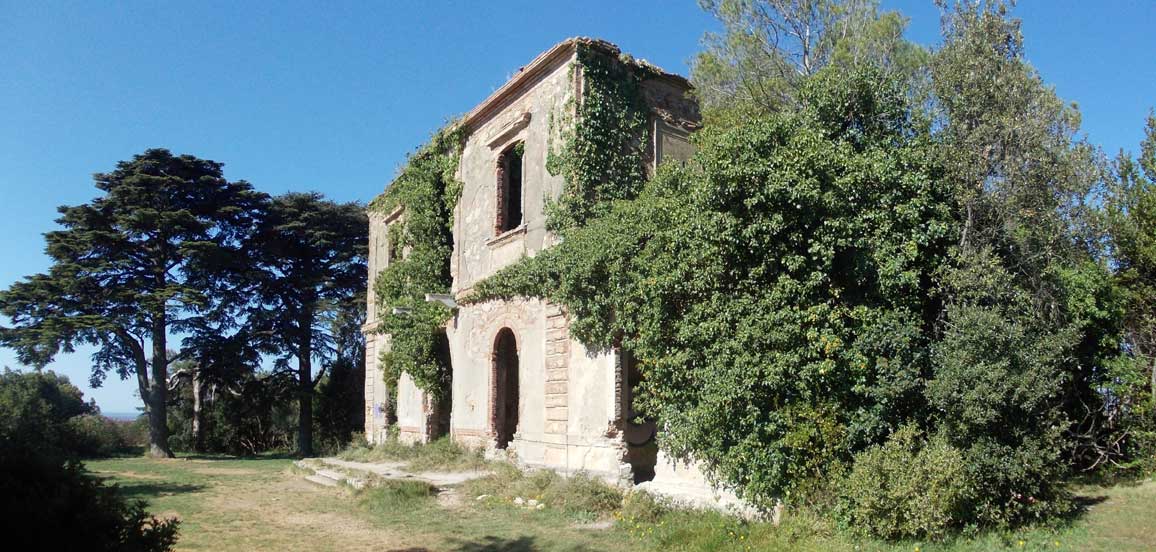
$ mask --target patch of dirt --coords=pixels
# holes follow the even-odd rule
[[[163,476],[152,474],[141,473],[132,471],[93,471],[96,475],[104,477],[109,477],[113,476],[133,479],[148,480],[160,480],[165,479]]]
[[[168,510],[163,512],[152,514],[157,518],[162,520],[169,519],[178,520],[178,521],[182,519],[180,513],[174,510]]]
[[[460,490],[451,486],[446,488],[439,488],[436,497],[437,502],[441,507],[452,510],[459,509],[463,506],[463,496]]]
[[[245,476],[258,475],[262,472],[256,470],[241,468],[202,468],[192,470],[194,473],[212,476]]]
[[[338,511],[325,511],[325,497],[304,499],[303,494],[329,494],[336,500],[344,502],[348,497],[339,496],[344,491],[314,486],[294,475],[284,474],[281,479],[249,488],[244,484],[233,487],[224,487],[229,491],[212,493],[206,500],[206,507],[226,516],[245,521],[242,525],[230,527],[231,532],[243,533],[258,528],[261,534],[277,534],[292,541],[281,543],[281,549],[336,550],[381,550],[386,547],[405,547],[423,543],[414,541],[414,537],[399,534],[389,529],[375,526],[366,519]]]

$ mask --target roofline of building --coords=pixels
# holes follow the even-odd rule
[[[472,133],[494,114],[506,106],[509,101],[523,93],[530,85],[546,75],[555,64],[573,55],[579,45],[589,46],[615,58],[620,58],[621,50],[614,44],[603,40],[586,37],[574,37],[562,41],[540,54],[522,68],[504,84],[465,115],[459,123],[468,133]],[[624,61],[647,69],[659,77],[677,86],[689,90],[693,87],[686,78],[680,75],[667,72],[645,61],[632,58]]]

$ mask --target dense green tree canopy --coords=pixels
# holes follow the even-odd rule
[[[799,94],[807,79],[829,65],[847,68],[867,62],[892,70],[908,79],[915,79],[926,71],[927,50],[901,37],[908,21],[898,12],[879,12],[878,0],[700,0],[700,5],[719,19],[724,30],[720,33],[708,33],[704,38],[704,50],[694,59],[692,72],[697,94],[707,111],[753,109],[767,111],[797,107],[800,102]]]
[[[1109,452],[1125,452],[1124,458],[1135,458],[1156,449],[1156,115],[1149,115],[1138,159],[1122,153],[1118,157],[1115,167],[1116,179],[1109,191],[1106,212],[1106,219],[1112,258],[1117,265],[1116,277],[1127,305],[1125,320],[1125,339],[1133,362],[1112,373],[1113,392],[1121,398],[1114,406],[1129,432],[1124,451],[1109,450]],[[1150,456],[1142,465],[1150,468],[1155,461]]]
[[[12,327],[0,331],[0,342],[16,350],[22,363],[44,365],[60,351],[70,352],[78,342],[95,345],[93,381],[98,382],[111,370],[126,378],[134,376],[150,417],[150,449],[153,454],[170,455],[165,416],[169,364],[174,361],[167,348],[168,334],[184,332],[195,313],[212,307],[219,284],[228,275],[241,238],[251,226],[254,209],[263,197],[246,182],[228,182],[222,175],[222,164],[186,155],[177,156],[164,149],[150,149],[128,161],[119,163],[113,172],[94,175],[97,188],[105,194],[84,205],[60,208],[62,229],[46,233],[47,251],[53,262],[47,273],[31,276],[0,294],[0,312],[12,319]]]
[[[318,193],[291,193],[273,198],[259,222],[251,246],[259,273],[257,286],[258,306],[250,315],[253,332],[269,351],[280,355],[277,366],[287,370],[289,358],[295,359],[299,402],[298,453],[308,456],[312,454],[312,406],[315,387],[323,372],[315,375],[312,368],[314,359],[331,359],[334,355],[334,325],[325,322],[344,309],[354,309],[365,288],[368,220],[363,206],[355,203],[340,204],[326,200]]]
[[[1022,35],[1003,3],[961,3],[944,9],[944,45],[928,57],[913,49],[905,67],[889,55],[855,55],[855,42],[901,20],[876,14],[873,2],[714,2],[706,4],[724,21],[725,41],[710,44],[695,68],[705,98],[717,114],[695,138],[699,152],[685,168],[661,168],[636,199],[611,201],[603,213],[566,232],[562,243],[481,283],[469,302],[524,296],[546,297],[568,307],[573,335],[595,349],[628,348],[640,361],[644,375],[636,406],[662,423],[661,445],[678,457],[697,460],[716,478],[760,506],[820,499],[849,476],[842,511],[853,519],[877,507],[879,493],[915,493],[903,469],[933,473],[941,464],[954,470],[951,479],[936,479],[935,514],[911,510],[869,529],[890,536],[933,536],[960,525],[999,526],[1039,519],[1070,509],[1064,481],[1071,470],[1102,463],[1104,442],[1120,438],[1115,421],[1120,398],[1107,391],[1120,377],[1123,302],[1097,243],[1091,198],[1105,176],[1095,150],[1079,136],[1079,118],[1023,59]],[[1122,162],[1122,181],[1135,182],[1138,172]],[[756,84],[707,71],[721,68]]]
[[[479,286],[475,299],[543,294],[568,306],[577,338],[607,348],[619,341],[639,358],[645,374],[642,408],[663,421],[669,451],[696,458],[758,502],[814,483],[864,444],[876,442],[918,411],[919,381],[928,374],[927,331],[937,310],[930,289],[933,272],[944,262],[953,233],[950,204],[931,160],[928,131],[911,118],[901,86],[878,71],[862,70],[846,76],[832,70],[819,73],[802,92],[803,110],[774,114],[730,128],[706,128],[696,138],[701,151],[686,169],[669,168],[650,183],[638,201],[617,203],[609,215],[570,233],[563,243]]]

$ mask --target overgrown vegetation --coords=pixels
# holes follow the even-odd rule
[[[484,459],[481,449],[474,450],[467,448],[448,437],[444,437],[428,443],[408,445],[401,443],[394,438],[370,447],[364,443],[351,447],[339,454],[340,458],[353,461],[370,462],[386,461],[403,462],[405,469],[412,472],[433,471],[478,470],[487,468],[489,464]]]
[[[466,482],[461,488],[469,498],[486,497],[478,501],[493,507],[508,508],[512,505],[533,508],[540,503],[544,509],[561,512],[580,520],[591,520],[608,517],[618,510],[624,497],[620,489],[608,485],[604,481],[581,474],[565,477],[551,470],[524,471],[508,463],[496,463],[492,465],[495,474]]]
[[[581,101],[573,100],[552,123],[558,126],[560,142],[549,150],[546,167],[553,175],[562,175],[564,184],[561,196],[547,205],[547,229],[564,235],[567,230],[581,226],[590,218],[601,214],[612,201],[635,198],[645,181],[644,150],[648,134],[649,111],[642,96],[640,82],[653,72],[650,67],[628,58],[615,59],[595,45],[578,42],[576,60],[570,71],[580,72],[583,82]]]
[[[778,503],[841,513],[847,523],[888,538],[944,538],[954,530],[1013,526],[1060,518],[1073,509],[1067,482],[1076,471],[1152,458],[1150,394],[1139,382],[1152,373],[1143,311],[1153,301],[1144,271],[1151,176],[1121,157],[1111,212],[1126,268],[1100,248],[1104,231],[1093,200],[1105,174],[1092,147],[1079,138],[1076,109],[1062,102],[1023,59],[1020,28],[1002,3],[953,5],[944,12],[944,45],[928,57],[901,43],[890,49],[924,61],[921,70],[893,58],[839,55],[863,48],[839,40],[869,40],[886,22],[875,11],[772,2],[710,2],[720,14],[747,22],[744,10],[773,13],[764,24],[796,29],[800,20],[830,34],[813,39],[823,50],[803,61],[789,57],[803,36],[757,44],[781,66],[802,67],[787,79],[753,59],[743,80],[770,95],[722,97],[695,138],[699,152],[687,167],[665,167],[632,198],[627,195],[590,196],[589,216],[558,227],[565,240],[479,284],[468,302],[541,296],[568,308],[572,334],[594,350],[622,346],[638,357],[644,376],[635,407],[664,424],[659,442],[670,454],[698,460],[708,473],[763,509]],[[577,153],[597,160],[620,156],[621,127],[589,126],[578,116],[574,133],[596,132]],[[1134,290],[1127,308],[1112,269]],[[586,178],[566,171],[567,186]]]
[[[80,419],[93,416],[93,406],[84,402],[80,391],[64,378],[51,373],[5,371],[0,376],[0,515],[10,529],[5,536],[8,547],[21,550],[163,551],[171,549],[176,540],[178,521],[157,519],[146,512],[143,503],[122,498],[116,489],[89,473],[80,462],[81,455],[104,450],[112,445],[101,442],[109,428],[103,426],[93,432],[92,421]]]
[[[434,135],[429,143],[408,157],[407,163],[386,191],[369,205],[370,211],[384,217],[401,208],[400,220],[391,225],[387,234],[390,261],[372,283],[379,311],[379,332],[390,336],[390,348],[382,353],[381,363],[388,390],[395,393],[397,380],[401,373],[409,374],[417,386],[436,399],[445,395],[450,379],[450,366],[441,344],[444,339],[444,327],[452,312],[439,303],[425,302],[426,293],[448,293],[452,284],[450,266],[453,244],[453,212],[461,193],[461,185],[456,176],[462,145],[462,129],[452,123]]]

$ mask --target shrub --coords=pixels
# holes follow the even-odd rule
[[[954,448],[939,436],[926,440],[917,427],[909,425],[900,429],[882,445],[870,448],[856,455],[854,467],[843,485],[840,508],[844,521],[855,529],[888,539],[909,538],[942,538],[950,528],[961,524],[961,516],[971,492],[962,452]]]
[[[97,414],[88,414],[73,418],[67,422],[73,437],[73,448],[79,456],[88,458],[99,457],[105,457],[130,451],[134,445],[131,439],[131,429],[129,423],[122,423]]]
[[[178,520],[160,520],[148,514],[141,501],[129,502],[120,497],[115,486],[109,486],[85,471],[79,462],[71,461],[60,464],[41,458],[25,456],[18,459],[6,454],[0,461],[0,516],[8,526],[19,530],[5,532],[5,545],[12,550],[71,550],[133,552],[158,552],[170,550],[177,539]]]
[[[655,523],[672,510],[671,506],[659,497],[644,491],[635,491],[626,493],[623,499],[620,515],[622,519],[647,523]]]
[[[5,531],[5,544],[12,550],[75,550],[149,552],[169,550],[175,541],[178,522],[174,520],[159,520],[148,515],[140,502],[128,502],[118,495],[116,488],[87,473],[77,459],[79,452],[95,443],[114,443],[103,419],[91,414],[95,409],[84,402],[81,393],[64,378],[49,372],[25,373],[6,371],[0,375],[0,519],[18,531]]]
[[[64,377],[51,372],[17,372],[6,369],[0,376],[0,433],[3,437],[3,446],[9,450],[17,450],[61,460],[75,455],[69,420],[95,411],[95,407],[84,402],[82,393]]]

